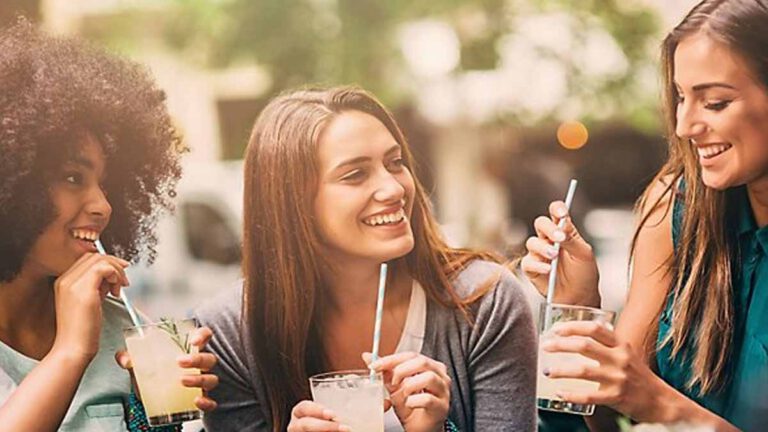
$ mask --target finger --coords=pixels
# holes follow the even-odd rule
[[[392,384],[396,386],[400,385],[401,381],[407,377],[413,376],[424,372],[431,371],[437,374],[442,379],[446,381],[450,381],[450,377],[448,376],[446,366],[442,363],[431,359],[423,355],[420,355],[416,357],[405,361],[395,367],[393,371]]]
[[[405,402],[405,406],[412,409],[422,408],[431,411],[435,411],[441,408],[447,412],[447,401],[429,393],[420,393],[408,397]]]
[[[131,358],[127,351],[120,350],[115,353],[115,359],[119,366],[124,369],[129,370],[133,368]]]
[[[539,257],[529,253],[521,259],[521,267],[528,277],[531,278],[539,277],[543,275],[548,275],[551,270],[551,264],[542,257]]]
[[[206,396],[197,396],[194,400],[194,404],[201,410],[205,412],[209,412],[215,410],[218,404],[213,400]]]
[[[405,361],[412,359],[420,355],[414,352],[402,352],[379,358],[379,359],[369,364],[369,368],[373,369],[375,371],[385,371],[394,369],[397,366]]]
[[[351,431],[350,427],[334,422],[311,417],[304,417],[295,421],[296,431],[315,432],[347,432]]]
[[[608,378],[603,368],[597,366],[581,364],[574,365],[573,364],[554,367],[555,366],[544,369],[544,375],[551,379],[560,378],[577,378],[600,383],[607,382]]]
[[[538,237],[530,237],[526,242],[526,248],[529,252],[534,254],[538,256],[546,258],[546,263],[558,256],[558,251],[554,245],[548,241]]]
[[[306,400],[298,403],[293,409],[291,414],[293,418],[297,418],[298,419],[306,417],[312,417],[321,419],[332,420],[336,418],[336,414],[332,411],[313,401]]]
[[[447,382],[446,382],[434,372],[428,371],[416,375],[405,378],[402,382],[401,387],[406,399],[412,395],[420,393],[427,392],[439,397],[444,397],[450,393],[450,388]]]
[[[196,368],[202,371],[209,371],[215,366],[218,360],[216,356],[212,353],[202,352],[204,353],[184,354],[177,357],[177,364],[183,368]]]
[[[208,374],[200,374],[198,375],[183,375],[181,378],[181,382],[183,386],[187,387],[196,388],[200,388],[206,391],[209,391],[216,387],[219,383],[219,379],[216,375]]]
[[[604,323],[596,321],[571,321],[558,323],[552,327],[552,331],[555,335],[563,337],[576,336],[588,337],[596,341],[601,344],[611,348],[618,346],[618,339],[611,323]]]
[[[366,365],[369,366],[372,361],[372,353],[368,352],[363,352],[361,355],[362,358]]]
[[[565,232],[558,227],[553,220],[545,216],[539,216],[534,221],[534,228],[538,236],[543,239],[552,243],[559,242],[564,242],[566,238]]]
[[[203,327],[197,328],[191,332],[190,339],[190,343],[200,348],[200,349],[204,348],[213,336],[213,331],[208,327]]]
[[[553,220],[557,223],[564,218],[569,217],[569,212],[568,208],[563,201],[557,200],[552,202],[551,202],[548,209],[551,216]]]
[[[610,363],[611,357],[611,349],[589,337],[575,336],[563,337],[553,336],[541,342],[541,349],[546,352],[569,353],[575,353],[580,354],[592,359],[596,360],[602,364]]]
[[[576,404],[612,405],[617,402],[617,398],[612,394],[605,391],[600,391],[585,393],[584,394],[564,391],[557,391],[555,395],[564,400]]]

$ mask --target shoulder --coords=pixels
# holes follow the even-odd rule
[[[481,302],[491,301],[500,302],[507,302],[526,301],[519,282],[509,268],[496,262],[481,260],[474,260],[457,274],[453,283],[454,289],[461,298],[468,299],[477,298]]]
[[[201,325],[210,327],[214,332],[214,334],[220,334],[228,337],[238,335],[241,327],[243,281],[241,280],[227,288],[212,299],[207,300],[194,311],[194,316],[197,318]]]
[[[121,330],[124,328],[133,326],[133,323],[125,305],[121,299],[108,296],[105,299],[102,304],[102,310],[106,327],[111,327]]]

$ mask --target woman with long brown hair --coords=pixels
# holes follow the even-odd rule
[[[384,373],[394,413],[387,413],[387,430],[440,431],[447,425],[464,430],[533,430],[535,426],[534,394],[535,340],[529,309],[512,275],[489,254],[448,247],[441,237],[426,194],[413,173],[413,159],[405,139],[391,115],[373,96],[353,87],[292,91],[271,101],[256,121],[245,156],[243,285],[197,315],[219,335],[209,347],[221,358],[217,370],[221,383],[213,395],[220,408],[205,419],[210,430],[295,431],[325,431],[350,430],[334,421],[333,415],[310,399],[308,377],[319,372],[366,368],[362,354],[371,349],[380,262],[390,266],[381,331],[381,358],[369,366]]]
[[[666,38],[662,48],[665,105],[669,139],[669,159],[638,202],[639,224],[633,242],[633,268],[628,300],[615,332],[610,329],[577,324],[563,329],[561,338],[545,350],[580,352],[599,361],[601,367],[582,371],[548,370],[550,377],[585,377],[602,383],[599,392],[586,395],[563,394],[567,401],[604,404],[639,421],[664,422],[686,421],[712,424],[716,430],[763,430],[768,407],[768,262],[765,256],[768,246],[768,107],[768,2],[764,0],[708,0],[700,2]],[[558,288],[573,299],[596,294],[597,273],[591,250],[570,223],[563,233],[554,224],[568,215],[562,203],[552,203],[551,218],[541,217],[535,223],[539,235],[530,239],[523,268],[536,285],[549,270],[548,247],[561,239],[564,252],[559,270],[572,284]],[[580,341],[566,336],[589,337]]]

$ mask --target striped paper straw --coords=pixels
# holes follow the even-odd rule
[[[120,298],[123,302],[128,312],[130,317],[133,324],[137,329],[140,335],[143,336],[143,332],[141,328],[141,322],[138,315],[133,307],[126,294],[124,289],[120,289]],[[94,243],[100,255],[106,255],[106,252],[100,240],[98,238]]]
[[[382,263],[380,267],[380,273],[378,291],[374,329],[372,355],[372,362],[376,361],[379,357],[378,353],[379,349],[381,332],[381,324],[383,312],[383,307],[387,276],[388,266],[386,263]],[[371,370],[371,377],[373,378],[375,374],[373,370]]]

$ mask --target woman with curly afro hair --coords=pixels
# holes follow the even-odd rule
[[[106,295],[118,295],[121,288],[129,284],[124,271],[130,262],[154,258],[155,224],[160,213],[171,208],[175,185],[180,176],[179,155],[185,150],[166,108],[163,94],[143,67],[105,53],[77,40],[53,37],[40,33],[24,19],[0,32],[0,266],[0,370],[11,390],[0,396],[0,422],[4,430],[35,431],[58,430],[126,430],[144,414],[131,388],[130,360],[123,349],[122,329],[131,323],[123,303]],[[179,364],[210,370],[216,360],[212,354],[194,354]],[[217,377],[206,373],[182,379],[185,385],[209,389],[217,384]],[[195,343],[202,347],[212,335],[206,327],[192,336]],[[214,409],[215,403],[205,396],[195,401],[202,410]],[[99,239],[113,255],[98,255],[94,240]]]

